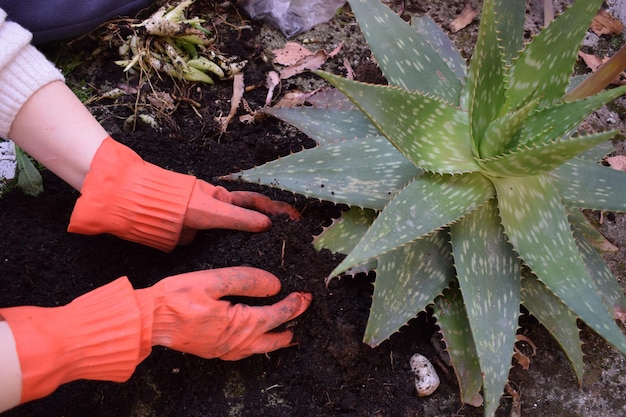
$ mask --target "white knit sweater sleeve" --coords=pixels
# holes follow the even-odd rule
[[[45,85],[56,80],[65,80],[59,70],[50,62],[34,47],[30,43],[32,36],[30,32],[13,22],[6,20],[7,14],[0,8],[0,138],[7,138],[12,124],[19,110],[32,94]]]

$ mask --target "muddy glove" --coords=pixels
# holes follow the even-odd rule
[[[267,352],[291,345],[292,332],[288,330],[275,333],[267,333],[273,328],[300,315],[310,304],[311,294],[293,293],[274,305],[258,307],[230,303],[219,298],[230,295],[264,297],[276,294],[280,288],[280,281],[268,272],[246,266],[222,269],[201,271],[169,277],[146,289],[134,290],[126,277],[90,292],[61,307],[46,308],[29,306],[0,309],[0,316],[8,323],[14,338],[22,376],[21,403],[46,396],[62,384],[79,379],[100,380],[123,382],[129,378],[138,364],[149,354],[153,345],[160,345],[206,358],[239,359],[255,353]]]
[[[271,224],[270,218],[260,212],[271,215],[285,213],[296,221],[299,217],[297,210],[286,203],[274,201],[258,193],[241,191],[230,192],[222,187],[216,187],[192,176],[169,171],[146,162],[132,150],[108,137],[95,154],[71,217],[68,231],[83,234],[109,233],[118,237],[169,252],[178,244],[185,244],[191,241],[197,230],[215,228],[233,229],[254,232],[266,230]]]
[[[227,296],[267,297],[279,293],[281,282],[269,272],[249,267],[234,267],[207,271],[200,271],[164,279],[151,287],[137,291],[137,298],[142,311],[144,326],[152,329],[152,345],[160,345],[209,359],[237,360],[258,353],[270,352],[291,345],[292,331],[273,332],[269,331],[301,314],[310,304],[312,296],[306,293],[292,293],[281,301],[271,306],[254,307],[242,304],[234,304],[220,299]]]

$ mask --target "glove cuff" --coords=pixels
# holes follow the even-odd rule
[[[195,182],[195,177],[166,170],[146,162],[132,150],[108,137],[103,142],[93,158],[89,172],[85,178],[79,198],[72,213],[68,230],[70,232],[90,235],[104,233],[108,233],[124,239],[152,247],[167,252],[172,251],[179,240],[187,207]]]
[[[22,386],[21,403],[47,396],[62,384],[79,379],[100,380],[123,382],[130,377],[139,361],[142,325],[139,310],[132,287],[125,276],[111,283],[77,298],[66,306],[50,308],[29,306],[0,309],[0,316],[4,317],[14,336],[22,374]]]

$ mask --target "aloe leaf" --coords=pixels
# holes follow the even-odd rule
[[[355,15],[370,48],[384,75],[390,84],[438,97],[449,102],[458,104],[462,84],[446,63],[421,35],[380,1],[356,0],[349,0],[351,8]]]
[[[488,125],[496,119],[506,99],[505,92],[502,87],[505,72],[497,34],[496,8],[497,0],[486,0],[483,4],[478,37],[470,65],[469,70],[467,87],[468,103],[470,114],[471,138],[476,148],[479,143]]]
[[[460,387],[461,400],[465,403],[472,403],[480,392],[482,385],[482,375],[473,337],[462,295],[456,282],[449,289],[444,291],[442,296],[436,299],[433,309],[439,323],[440,330]]]
[[[373,347],[380,344],[423,310],[448,286],[455,276],[448,240],[448,235],[446,231],[439,231],[383,255],[379,259],[374,286],[373,300],[370,314],[364,336],[364,342]]]
[[[507,234],[520,256],[538,278],[575,313],[596,332],[623,353],[626,353],[626,338],[614,322],[612,316],[613,312],[609,312],[598,294],[595,283],[582,259],[556,189],[546,175],[525,177],[492,179],[497,191],[501,218]]]
[[[609,241],[587,218],[578,208],[573,208],[569,207],[567,211],[568,218],[572,224],[572,229],[578,233],[600,253],[614,253],[620,249]]]
[[[498,176],[531,176],[550,171],[560,166],[584,151],[615,136],[616,131],[609,131],[590,135],[570,137],[547,143],[534,144],[528,145],[522,144],[517,148],[505,154],[478,161],[486,171]]]
[[[579,385],[582,384],[582,379],[584,371],[583,355],[577,322],[577,317],[565,305],[534,276],[524,269],[522,284],[522,303],[532,315],[536,317],[539,321],[553,336],[562,348],[571,364],[575,372]]]
[[[353,207],[342,213],[341,217],[337,219],[320,234],[314,237],[313,242],[315,249],[320,250],[325,248],[331,251],[346,254],[352,250],[362,238],[376,217],[376,213],[374,210]]]
[[[489,180],[479,174],[469,174],[462,176],[454,176],[425,173],[414,180],[394,198],[374,222],[362,240],[330,275],[336,275],[349,268],[371,258],[396,248],[445,226],[463,216],[494,196],[494,190]]]
[[[574,158],[549,173],[565,205],[588,209],[626,212],[626,194],[623,189],[626,182],[626,173],[592,162],[578,158]]]
[[[471,143],[468,137],[468,126],[467,113],[438,100],[419,93],[407,91],[399,88],[361,83],[328,73],[317,72],[346,95],[362,110],[385,137],[402,153],[417,166],[425,170],[441,173],[471,172],[479,169],[473,157]]]
[[[454,44],[449,37],[428,15],[423,16],[413,16],[411,19],[411,25],[426,42],[432,47],[459,79],[463,83],[467,74],[467,64]]]
[[[520,143],[524,143],[528,144],[545,142],[565,135],[579,124],[586,117],[595,110],[604,104],[609,102],[625,93],[626,91],[626,86],[615,88],[581,100],[561,103],[557,105],[545,108],[529,115],[521,132]]]
[[[578,0],[540,32],[513,63],[508,80],[507,95],[507,108],[512,109],[517,107],[530,98],[541,97],[542,103],[552,104],[562,99],[570,80],[577,57],[578,50],[592,19],[602,4],[602,0]]]
[[[333,221],[331,225],[324,229],[320,235],[314,236],[313,243],[314,247],[318,250],[327,249],[333,252],[341,253],[345,254],[350,252],[362,238],[374,220],[377,214],[374,210],[351,207],[348,211],[344,212],[340,218]],[[346,274],[351,275],[355,275],[362,272],[365,273],[375,270],[378,265],[377,259],[372,258],[347,270]],[[333,277],[327,277],[325,281],[327,285]]]
[[[615,150],[615,149],[611,141],[605,141],[582,153],[576,157],[587,161],[596,162],[600,161]]]
[[[383,136],[368,138],[354,139],[334,144],[308,149],[235,174],[222,177],[229,180],[241,179],[249,182],[256,182],[307,196],[366,208],[381,209],[415,176],[422,172],[402,156]]]
[[[594,247],[586,238],[584,230],[578,226],[578,223],[574,223],[573,233],[580,252],[586,265],[588,270],[596,285],[597,291],[614,319],[626,316],[626,297],[615,276]]]
[[[497,34],[493,33],[498,39],[501,50],[501,54],[505,65],[511,65],[513,58],[518,57],[523,44],[524,28],[524,24],[526,12],[526,0],[496,0],[494,6],[495,6],[496,28]]]
[[[486,158],[493,157],[513,148],[518,144],[523,125],[528,115],[537,105],[536,100],[529,103],[517,110],[496,119],[487,127],[478,145],[478,155],[482,158]]]
[[[269,108],[262,111],[296,127],[320,145],[324,145],[341,141],[347,139],[360,138],[380,135],[376,127],[372,125],[367,117],[360,110],[342,110],[338,109],[331,111],[327,109],[311,107],[298,107],[296,108]]]
[[[506,384],[515,343],[520,301],[520,283],[521,273],[519,258],[509,243],[499,221],[495,199],[492,199],[470,214],[451,226],[450,231],[452,248],[460,287],[464,299],[480,365],[483,375],[483,395],[485,403],[485,416],[493,416],[498,405]]]

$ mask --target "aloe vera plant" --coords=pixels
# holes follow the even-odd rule
[[[523,38],[525,0],[484,0],[478,38],[469,66],[448,38],[429,17],[413,18],[409,25],[377,0],[348,0],[388,85],[365,84],[327,73],[319,73],[356,106],[312,107],[267,110],[271,114],[295,125],[317,141],[318,146],[227,177],[261,183],[313,197],[350,205],[350,209],[315,239],[315,246],[348,254],[330,275],[373,269],[376,273],[372,306],[363,341],[375,347],[431,304],[459,382],[462,402],[471,403],[482,391],[486,416],[493,416],[507,381],[522,304],[554,335],[569,359],[580,382],[584,363],[577,323],[578,318],[626,355],[626,338],[615,321],[626,313],[626,297],[594,244],[604,240],[579,209],[626,211],[625,174],[596,163],[606,154],[608,141],[616,131],[593,133],[579,131],[580,122],[593,111],[626,92],[625,86],[582,97],[568,90],[580,43],[603,0],[578,0],[525,45]]]

